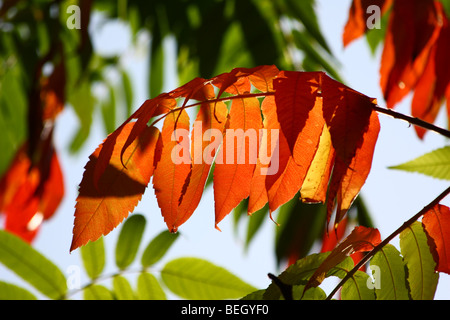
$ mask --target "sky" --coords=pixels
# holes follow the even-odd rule
[[[381,129],[376,148],[371,172],[361,192],[367,204],[373,220],[383,239],[430,202],[448,186],[448,182],[438,180],[418,174],[388,169],[389,166],[396,165],[448,144],[444,138],[434,133],[428,133],[423,141],[417,138],[413,129],[408,123],[379,114]],[[191,218],[179,228],[181,236],[163,259],[154,269],[156,276],[165,263],[175,258],[189,256],[205,259],[232,272],[257,288],[266,288],[270,283],[266,273],[280,274],[281,270],[277,269],[274,253],[274,238],[275,224],[268,218],[250,245],[248,250],[244,251],[245,233],[235,234],[231,216],[226,217],[220,224],[221,233],[214,228],[214,205],[211,187],[205,192],[199,206]],[[79,250],[69,253],[72,234],[74,208],[77,191],[88,157],[105,137],[101,121],[95,122],[88,140],[76,156],[68,152],[70,141],[78,126],[76,117],[71,108],[66,108],[58,120],[56,127],[55,142],[60,155],[65,176],[66,196],[60,208],[54,217],[44,224],[34,243],[35,248],[56,264],[65,274],[73,266],[81,266]],[[378,99],[378,105],[384,106],[379,84],[380,47],[373,56],[364,38],[357,40],[344,49],[342,45],[342,33],[351,1],[317,0],[317,12],[322,32],[340,64],[339,71],[347,85],[367,95]],[[129,34],[124,26],[101,26],[94,21],[92,30],[96,35],[98,42],[105,51],[116,51],[125,53],[121,63],[131,72],[135,92],[134,107],[139,107],[147,98],[147,80],[143,70],[148,70],[147,52],[149,37],[142,35],[139,47],[132,47]],[[152,238],[166,228],[154,195],[151,184],[134,212],[144,214],[147,219],[146,231],[141,246],[141,252]],[[107,273],[113,273],[117,271],[114,265],[114,249],[120,226],[105,237],[105,245],[107,252]],[[450,279],[448,275],[441,274],[435,299],[450,299]],[[168,75],[164,90],[169,91],[176,87],[173,57],[167,56],[168,63],[165,70]],[[0,267],[0,280],[10,281],[27,287],[23,282],[5,269]],[[411,100],[409,96],[397,106],[396,111],[409,114]],[[437,124],[446,128],[446,120],[441,111]],[[333,287],[334,279],[323,287],[328,293]],[[450,206],[450,196],[440,203]],[[81,285],[88,280],[82,271]],[[398,248],[395,238],[392,243]],[[168,48],[174,43],[167,42]],[[134,265],[135,270],[140,266]],[[104,284],[110,286],[109,281]]]

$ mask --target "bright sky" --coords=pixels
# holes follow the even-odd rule
[[[424,141],[420,141],[407,123],[380,114],[381,129],[371,173],[362,191],[374,221],[383,239],[431,201],[448,186],[448,182],[441,181],[420,175],[387,169],[386,167],[402,163],[446,144],[445,139],[433,133],[428,133]],[[273,246],[275,225],[268,219],[251,244],[248,252],[243,252],[244,234],[234,235],[231,215],[220,223],[221,233],[214,228],[212,187],[205,194],[198,208],[190,220],[180,227],[181,236],[161,263],[156,266],[155,271],[169,261],[177,257],[190,256],[203,258],[229,270],[256,287],[265,288],[270,283],[267,272],[278,274],[275,263]],[[44,225],[35,243],[36,248],[66,272],[70,266],[81,265],[78,251],[69,254],[72,232],[74,208],[77,191],[88,157],[104,138],[103,128],[97,123],[93,128],[89,139],[80,153],[75,156],[68,154],[68,144],[77,127],[76,117],[68,107],[58,121],[56,135],[57,148],[61,154],[66,183],[67,196],[55,217]],[[341,41],[343,27],[346,21],[351,0],[339,1],[318,0],[316,5],[321,29],[341,65],[341,74],[349,86],[369,96],[377,98],[380,106],[385,106],[378,86],[379,74],[380,49],[373,57],[364,39],[357,40],[344,50]],[[111,29],[99,27],[98,34],[105,48],[121,51],[128,47],[123,63],[132,73],[136,93],[134,104],[137,109],[146,98],[147,82],[142,70],[147,70],[147,58],[146,47],[148,38],[143,37],[142,47],[129,50],[129,36],[123,28]],[[166,229],[151,186],[134,212],[144,214],[148,220],[142,248],[157,234]],[[113,254],[119,229],[114,229],[106,238],[108,273],[115,272]],[[450,299],[450,277],[441,274],[436,299]],[[0,267],[0,279],[22,283]],[[405,113],[409,113],[410,98],[405,100],[396,110]],[[174,89],[177,84],[169,79],[165,91]],[[441,116],[438,125],[446,126],[445,118]],[[168,74],[174,74],[172,66],[168,65]],[[441,202],[450,206],[450,197]],[[82,285],[87,279],[83,273]],[[399,247],[394,239],[393,244]]]

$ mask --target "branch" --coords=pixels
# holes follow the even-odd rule
[[[448,138],[450,138],[450,131],[434,125],[418,118],[405,115],[401,113],[399,113],[390,109],[382,108],[380,106],[376,105],[372,107],[376,111],[393,117],[397,119],[400,119],[406,121],[411,124],[424,128],[428,130],[436,132]]]
[[[423,215],[430,210],[435,206],[444,198],[450,193],[450,187],[449,187],[444,191],[437,197],[420,211],[408,220],[378,245],[367,254],[356,264],[352,270],[350,270],[347,274],[339,283],[328,296],[326,300],[330,300],[344,283],[355,274],[358,269],[362,266],[379,251],[394,238],[404,230],[411,226],[411,224],[417,220]]]

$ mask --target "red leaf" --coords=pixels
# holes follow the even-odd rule
[[[384,95],[388,107],[391,108],[397,103],[414,88],[425,67],[432,47],[438,38],[444,17],[441,6],[436,1],[430,0],[397,0],[394,3],[385,40],[385,44],[382,56],[380,75],[380,85]]]
[[[415,88],[411,109],[412,116],[419,118],[430,123],[434,122],[438,113],[445,95],[446,88],[450,85],[450,61],[448,57],[450,53],[450,23],[444,14],[444,23],[437,40],[430,53],[427,64]],[[415,126],[415,130],[420,138],[423,138],[426,131],[423,128]]]
[[[436,271],[450,274],[450,209],[443,205],[437,205],[432,209],[424,214],[422,221],[424,227],[427,235],[430,239],[433,245],[430,245],[431,251],[436,262]]]
[[[26,143],[17,153],[9,169],[0,181],[0,211],[4,212],[6,216],[5,223],[5,229],[10,231],[19,236],[30,243],[35,237],[43,220],[51,218],[56,211],[64,195],[64,185],[63,178],[58,158],[52,147],[45,149],[46,157],[36,164],[32,163],[26,152]]]
[[[329,220],[334,208],[333,198],[337,197],[337,211],[335,225],[339,222],[350,207],[363,185],[370,171],[375,146],[380,128],[377,114],[372,108],[376,100],[361,94],[327,77],[322,77],[322,90],[324,97],[324,117],[330,132],[332,143],[336,153],[335,163],[329,188],[327,216]]]
[[[348,20],[344,28],[343,37],[343,41],[344,47],[354,40],[358,38],[368,31],[367,22],[370,17],[373,13],[369,9],[368,13],[368,7],[374,5],[381,9],[381,14],[383,14],[390,8],[392,4],[392,0],[354,0],[349,11],[349,15]]]
[[[79,190],[79,194],[77,198],[71,251],[110,232],[132,211],[139,201],[152,175],[154,168],[154,157],[160,134],[158,129],[154,127],[147,127],[135,141],[128,147],[121,158],[122,149],[136,122],[131,122],[124,125],[115,138],[115,144],[107,167],[97,183],[97,188],[94,184],[94,173],[98,158],[104,145],[100,145],[90,157],[85,169]],[[126,166],[121,165],[123,159]]]

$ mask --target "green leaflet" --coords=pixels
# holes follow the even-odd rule
[[[399,251],[391,244],[387,244],[378,252],[373,257],[370,262],[370,267],[372,271],[374,280],[373,286],[375,288],[377,300],[409,300],[408,290],[406,280],[405,265]]]
[[[16,285],[0,281],[0,300],[36,300],[36,297],[26,289],[16,286]]]
[[[351,279],[347,280],[342,287],[341,294],[341,300],[375,300],[375,291],[368,285],[369,275],[366,273],[358,270]]]
[[[92,279],[96,279],[102,272],[104,268],[105,264],[105,253],[103,236],[94,242],[90,242],[84,246],[83,245],[80,249],[81,256],[85,270],[88,276]]]
[[[135,214],[126,219],[122,228],[117,242],[115,254],[116,264],[120,269],[124,269],[130,265],[134,260],[136,256],[141,240],[145,228],[146,220],[141,214]]]
[[[0,230],[0,262],[26,281],[43,294],[52,299],[61,299],[65,297],[67,290],[66,278],[59,268],[32,247],[20,238],[6,231]]]
[[[407,171],[412,172],[416,172],[420,173],[437,178],[441,179],[450,180],[450,145],[442,148],[432,151],[417,158],[402,164],[396,166],[388,167],[391,169],[395,169]]]
[[[137,294],[138,299],[143,300],[166,300],[166,295],[164,292],[155,276],[146,272],[144,272],[139,275],[137,283]]]
[[[174,233],[176,234],[170,233],[167,229],[156,236],[148,245],[144,251],[141,259],[141,263],[143,267],[148,267],[154,264],[160,260],[170,248],[179,236],[180,233]]]
[[[242,297],[251,292],[257,290],[252,286],[243,281],[228,271],[205,260],[197,258],[186,257],[173,260],[167,263],[161,272],[161,276],[164,283],[171,291],[182,298],[191,299],[233,299]]]
[[[119,275],[114,277],[112,282],[113,284],[113,289],[115,298],[119,300],[134,300],[135,298],[132,287],[130,283],[127,278],[124,277]]]
[[[85,300],[111,300],[115,299],[111,291],[103,285],[94,284],[84,289],[83,294]]]
[[[402,254],[408,270],[408,277],[407,277],[410,290],[410,295],[413,300],[424,300],[433,299],[439,278],[439,274],[434,271],[435,267],[435,262],[430,251],[427,241],[427,237],[421,223],[416,221],[411,226],[400,233],[400,246]]]

